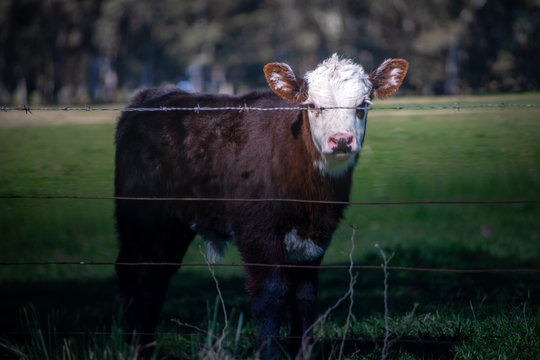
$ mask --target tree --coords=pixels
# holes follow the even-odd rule
[[[171,85],[187,79],[195,90],[238,92],[266,87],[261,70],[266,62],[284,61],[303,73],[334,52],[357,59],[368,71],[388,57],[403,57],[411,62],[410,71],[401,93],[427,94],[538,90],[540,78],[534,59],[540,51],[540,2],[532,0],[505,0],[494,2],[483,0],[441,0],[427,1],[405,0],[382,0],[367,2],[352,0],[231,0],[219,3],[215,0],[98,0],[5,0],[0,3],[0,95],[3,103],[9,102],[9,94],[19,93],[20,103],[41,99],[47,103],[127,100],[127,96],[116,98],[117,91],[127,94],[140,87]]]
[[[91,44],[93,21],[98,16],[100,1],[78,0],[51,0],[47,1],[27,0],[4,0],[2,4],[0,34],[0,71],[2,87],[11,93],[17,88],[24,89],[27,94],[36,94],[46,103],[55,103],[61,91],[65,91],[65,96],[71,98],[79,96],[85,97],[86,71],[93,48]]]

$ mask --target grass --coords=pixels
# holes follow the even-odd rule
[[[59,195],[72,194],[79,195],[112,194],[114,126],[110,124],[89,125],[30,126],[0,129],[0,195]],[[33,260],[38,261],[55,260],[60,261],[79,260],[86,255],[105,261],[114,260],[115,252],[112,202],[55,200],[34,201],[30,200],[2,200],[0,207],[0,230],[2,237],[0,244],[0,261],[16,261]],[[19,268],[0,268],[0,278],[25,279],[49,278],[55,273],[61,278],[69,275],[74,269],[51,267],[34,267],[21,272]],[[94,270],[102,273],[102,269],[91,269],[88,274],[93,276]],[[110,269],[103,274],[111,275]]]
[[[375,110],[370,113],[365,147],[355,173],[352,201],[483,200],[540,199],[540,111],[536,109],[507,108],[418,111]],[[388,298],[390,342],[390,359],[442,358],[451,359],[540,359],[540,300],[537,273],[451,274],[390,271]],[[537,268],[540,261],[540,210],[538,204],[507,205],[435,205],[351,206],[325,257],[324,264],[348,264],[352,224],[357,228],[353,258],[356,264],[380,265],[382,260],[374,244],[378,243],[392,258],[390,265],[442,268]],[[13,348],[33,358],[90,358],[101,351],[121,352],[129,356],[130,348],[118,340],[116,285],[111,266],[0,266],[0,336]],[[38,113],[31,115],[0,112],[0,195],[112,195],[115,113],[100,113],[103,122],[89,123],[86,112]],[[114,261],[117,252],[111,200],[40,200],[0,199],[0,261]],[[221,306],[216,305],[216,286],[206,268],[183,268],[173,280],[163,312],[160,341],[161,351],[183,358],[198,358],[204,350],[207,357],[249,358],[255,353],[255,328],[250,318],[240,269],[215,268],[230,320],[227,335],[219,349],[212,347],[224,324]],[[383,270],[357,271],[351,320],[344,348],[345,359],[380,358],[384,335]],[[479,103],[540,103],[540,94],[511,94],[507,95],[468,97],[398,98],[375,105]],[[322,337],[314,353],[327,358],[341,342],[349,306],[346,301],[336,309],[318,330]],[[331,307],[349,288],[348,270],[321,270],[318,314]],[[204,262],[198,248],[203,242],[198,238],[187,254],[184,262]],[[237,251],[231,246],[224,262],[239,262]],[[18,358],[16,352],[0,348],[0,358]],[[23,124],[11,116],[32,117]],[[105,330],[106,336],[89,335]]]

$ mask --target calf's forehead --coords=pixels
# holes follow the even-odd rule
[[[363,67],[347,59],[341,59],[336,55],[334,55],[322,63],[314,70],[306,74],[305,79],[308,85],[308,99],[319,102],[318,106],[356,106],[365,98],[369,95],[372,86],[368,76],[364,71]]]

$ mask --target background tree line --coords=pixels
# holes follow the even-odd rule
[[[270,61],[286,61],[299,73],[303,73],[334,52],[357,59],[368,71],[388,57],[402,57],[410,60],[411,68],[403,93],[420,94],[477,93],[538,90],[540,86],[538,59],[540,52],[540,2],[536,0],[435,0],[431,1],[399,0],[360,1],[356,0],[196,0],[2,0],[0,4],[0,102],[5,103],[81,103],[123,101],[138,87],[173,85],[196,91],[240,93],[252,89],[265,88],[262,66]]]

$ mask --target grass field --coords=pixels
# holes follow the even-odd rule
[[[429,110],[373,110],[369,116],[365,147],[355,173],[352,201],[511,200],[540,200],[540,108],[499,108],[493,109]],[[391,359],[540,359],[540,285],[538,273],[441,273],[389,271],[388,303]],[[540,204],[533,204],[421,205],[351,206],[326,255],[323,264],[349,265],[352,225],[355,229],[353,262],[363,265],[380,265],[383,261],[375,243],[392,257],[389,265],[430,268],[479,269],[540,268]],[[0,358],[116,359],[119,351],[127,356],[131,350],[120,340],[115,276],[112,266],[68,265],[0,265]],[[0,195],[112,195],[115,112],[9,112],[0,114]],[[115,261],[117,247],[114,234],[113,205],[111,200],[36,199],[0,199],[0,262],[35,261]],[[227,308],[229,333],[215,354],[200,352],[211,348],[224,325],[214,281],[206,268],[185,268],[174,277],[163,313],[158,343],[163,353],[180,359],[210,356],[241,359],[254,357],[255,331],[246,302],[242,271],[237,268],[215,268]],[[385,332],[383,270],[357,270],[352,309],[343,350],[344,359],[380,359]],[[397,98],[374,104],[379,106],[488,103],[540,103],[540,94],[510,94],[469,97]],[[349,301],[348,297],[317,330],[318,339],[313,358],[337,358],[348,317]],[[350,278],[347,269],[333,270],[322,270],[317,313],[322,314],[348,291]],[[198,238],[187,253],[184,262],[204,262],[200,249],[202,241]],[[224,262],[239,262],[237,251],[231,247]]]

